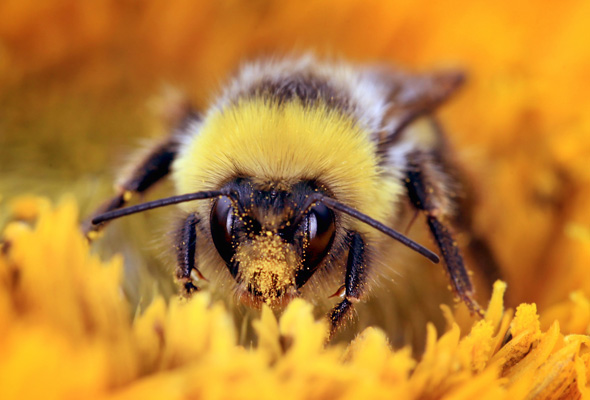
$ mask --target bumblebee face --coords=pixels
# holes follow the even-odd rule
[[[321,265],[333,243],[336,231],[336,220],[334,212],[323,203],[310,204],[308,197],[321,190],[312,182],[300,182],[290,188],[272,184],[256,185],[251,180],[240,178],[224,187],[237,195],[235,198],[223,197],[216,199],[211,210],[210,221],[211,237],[218,252],[225,262],[232,276],[240,286],[246,289],[247,297],[243,300],[256,304],[263,302],[273,304],[282,303],[297,295],[298,291]]]

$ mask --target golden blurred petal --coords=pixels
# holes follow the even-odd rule
[[[547,330],[542,330],[535,304],[521,304],[514,315],[511,310],[503,310],[504,283],[497,283],[484,319],[474,322],[463,338],[449,307],[442,308],[451,327],[438,338],[434,325],[428,323],[426,349],[419,362],[413,357],[410,348],[392,350],[384,332],[375,328],[366,328],[347,346],[326,344],[327,320],[314,318],[312,305],[299,299],[290,302],[278,321],[269,307],[263,307],[260,318],[254,323],[259,341],[249,349],[237,345],[237,333],[231,315],[206,292],[196,294],[190,299],[172,299],[168,304],[159,296],[141,313],[132,318],[128,301],[121,292],[121,259],[105,263],[90,255],[88,246],[78,229],[76,204],[67,199],[56,207],[40,207],[37,223],[13,222],[6,227],[3,236],[10,244],[0,255],[0,377],[0,397],[9,399],[34,396],[48,398],[75,397],[81,393],[88,397],[137,399],[166,398],[240,398],[256,400],[282,398],[418,398],[468,399],[477,396],[484,398],[576,397],[587,393],[588,367],[590,338],[586,335],[561,335],[557,320],[562,319],[578,330],[588,324],[586,296],[574,292],[569,300],[548,311],[555,319]],[[509,326],[512,337],[504,344]],[[567,310],[573,302],[579,309]],[[579,320],[571,313],[581,313]]]

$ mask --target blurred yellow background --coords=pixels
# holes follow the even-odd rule
[[[110,194],[111,183],[128,156],[144,138],[157,138],[165,133],[154,106],[163,85],[170,84],[183,89],[197,106],[205,107],[228,74],[245,59],[263,55],[312,50],[319,54],[366,62],[385,62],[420,71],[449,66],[463,68],[470,78],[464,90],[439,113],[461,164],[473,183],[478,197],[475,218],[475,231],[488,240],[508,283],[507,304],[536,301],[542,310],[578,288],[590,296],[590,32],[590,2],[584,0],[556,2],[520,1],[476,2],[457,0],[436,3],[427,1],[329,0],[280,1],[262,0],[145,1],[3,0],[0,6],[0,225],[11,198],[23,194],[42,194],[58,200],[65,193],[75,193],[85,215]],[[96,247],[125,253],[129,285],[128,294],[136,302],[147,301],[150,292],[173,293],[166,257],[142,257],[136,250],[150,246],[154,255],[164,247],[158,240],[168,227],[162,223],[170,213],[156,212],[126,221]],[[445,278],[439,270],[424,282],[446,288]],[[167,193],[166,185],[157,192]]]

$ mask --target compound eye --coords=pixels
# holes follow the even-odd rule
[[[335,219],[332,210],[320,203],[311,209],[306,218],[306,231],[307,245],[305,248],[305,262],[309,268],[313,268],[321,261],[328,251],[332,243],[335,232]]]
[[[215,203],[211,211],[210,222],[211,233],[214,244],[218,252],[227,263],[231,263],[233,257],[235,253],[233,242],[233,232],[235,216],[234,213],[234,208],[230,199],[226,197],[221,197],[215,201]]]

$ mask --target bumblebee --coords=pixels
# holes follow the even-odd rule
[[[423,74],[412,74],[387,68],[321,61],[312,56],[262,60],[245,64],[233,77],[207,110],[199,111],[187,108],[168,137],[149,152],[122,183],[117,194],[98,209],[85,229],[90,238],[110,220],[157,207],[179,204],[184,215],[177,225],[174,247],[177,257],[176,277],[187,295],[199,289],[200,281],[213,278],[230,282],[239,300],[254,307],[265,303],[278,309],[295,297],[313,297],[314,293],[329,291],[339,298],[328,315],[332,334],[349,318],[355,304],[366,297],[379,264],[385,263],[379,249],[393,238],[437,264],[440,260],[436,254],[390,227],[399,217],[402,203],[408,200],[417,213],[422,213],[440,251],[454,292],[475,314],[481,311],[473,296],[473,286],[449,224],[456,218],[455,183],[448,169],[444,137],[432,114],[462,85],[464,75],[456,71],[441,71]],[[167,175],[171,175],[179,195],[124,208],[133,194],[142,194]]]

